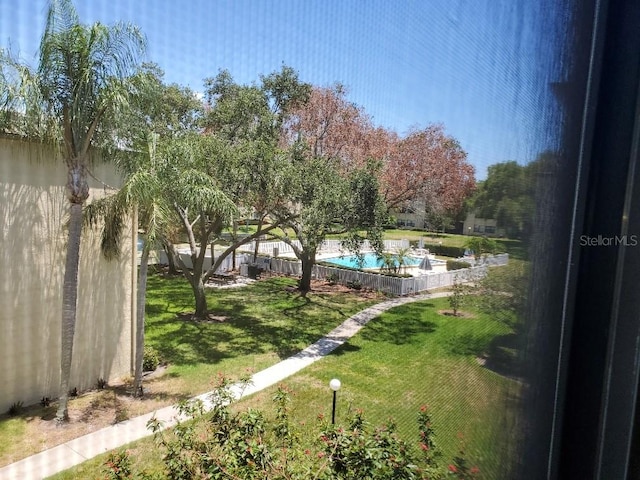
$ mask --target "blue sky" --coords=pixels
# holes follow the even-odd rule
[[[553,11],[539,2],[511,0],[422,0],[418,1],[280,0],[265,1],[223,0],[79,0],[75,2],[81,21],[112,23],[119,20],[135,23],[148,36],[147,60],[157,63],[166,72],[166,80],[202,90],[203,79],[225,68],[241,83],[250,83],[286,64],[297,70],[304,81],[324,86],[339,82],[347,86],[350,100],[362,106],[376,124],[404,133],[412,127],[423,127],[431,123],[443,123],[447,132],[458,139],[476,170],[477,179],[485,178],[487,165],[509,160],[526,163],[547,147],[544,133],[549,101],[549,75],[544,59]],[[12,50],[28,61],[33,61],[43,27],[47,2],[43,0],[0,0],[0,45],[6,47],[11,40]]]

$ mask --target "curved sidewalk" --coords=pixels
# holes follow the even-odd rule
[[[147,436],[151,435],[146,423],[153,417],[164,422],[164,429],[175,425],[179,413],[174,406],[170,406],[93,432],[14,463],[0,469],[0,480],[13,480],[42,479],[82,463],[96,456]],[[252,394],[278,383],[308,366],[330,353],[353,336],[372,319],[389,309],[402,304],[428,299],[449,296],[447,291],[438,293],[398,298],[379,303],[355,314],[315,343],[295,355],[253,375],[250,384],[241,391],[237,390],[237,399]],[[195,397],[204,402],[206,408],[211,391]]]

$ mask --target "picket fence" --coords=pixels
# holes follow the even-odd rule
[[[451,286],[456,281],[468,282],[475,281],[485,276],[489,267],[508,264],[508,254],[500,254],[481,259],[472,267],[465,269],[436,273],[430,273],[415,277],[396,277],[392,276],[320,265],[314,265],[312,273],[313,278],[320,280],[330,278],[340,284],[358,284],[365,288],[397,296],[405,296],[441,287]],[[292,252],[291,246],[282,242],[263,242],[259,244],[259,254],[256,258],[256,264],[264,270],[289,276],[300,276],[302,272],[301,263],[298,259],[287,259],[271,257],[274,248],[283,249],[279,253],[287,253],[286,247]],[[253,263],[253,254],[239,253],[236,256],[236,267],[246,264]],[[232,257],[228,256],[221,264],[215,273],[223,273],[233,270]],[[385,249],[405,248],[409,245],[405,239],[396,241],[385,241]],[[340,240],[328,240],[323,245],[324,251],[339,251]],[[190,255],[184,252],[179,253],[186,267],[191,269],[191,262]],[[204,269],[210,268],[211,262],[210,257],[205,259]],[[160,252],[160,263],[166,263],[164,252]],[[247,269],[241,269],[241,273],[246,273]],[[473,262],[473,258],[464,260]]]
[[[365,288],[397,296],[405,296],[441,287],[452,286],[455,281],[466,282],[475,281],[485,276],[489,267],[488,264],[484,264],[465,269],[438,273],[431,273],[416,277],[396,277],[347,269],[335,268],[322,265],[314,265],[312,277],[320,280],[330,278],[340,284],[358,284]],[[258,256],[257,264],[265,270],[291,276],[301,276],[301,265],[299,261]]]

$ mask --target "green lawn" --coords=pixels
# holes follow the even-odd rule
[[[190,287],[183,278],[165,279],[160,276],[150,276],[147,297],[146,343],[157,349],[162,359],[170,364],[168,374],[185,380],[185,394],[200,393],[208,390],[209,381],[220,371],[236,375],[248,369],[258,371],[305,348],[350,316],[374,302],[348,294],[334,294],[312,293],[305,298],[286,288],[295,285],[295,279],[274,278],[242,288],[209,290],[208,309],[222,321],[209,323],[183,320],[178,315],[193,311],[193,298]]]
[[[486,478],[498,478],[515,440],[508,435],[515,431],[515,401],[519,392],[519,383],[481,366],[476,357],[489,349],[492,341],[510,333],[508,328],[485,315],[476,313],[474,318],[455,318],[438,314],[438,310],[449,308],[446,299],[415,303],[393,309],[368,324],[362,332],[330,356],[306,369],[286,382],[296,393],[294,401],[296,419],[311,423],[318,413],[329,414],[330,402],[329,379],[339,377],[343,385],[339,393],[338,419],[344,419],[349,409],[362,408],[371,422],[382,425],[390,416],[395,419],[404,438],[417,440],[416,416],[421,404],[430,405],[437,435],[436,439],[446,459],[451,459],[460,447],[459,433],[465,437],[467,455],[481,466]],[[256,402],[267,402],[273,392],[266,391],[256,396]]]
[[[338,423],[344,422],[349,410],[363,408],[368,420],[375,424],[382,424],[391,416],[397,421],[401,434],[407,439],[417,439],[416,414],[421,405],[428,404],[432,413],[437,443],[443,452],[443,462],[449,462],[464,440],[468,459],[480,466],[484,478],[504,478],[509,456],[513,454],[515,423],[515,403],[519,393],[519,383],[481,366],[476,357],[488,350],[492,342],[510,333],[505,326],[476,311],[472,318],[455,318],[439,314],[439,310],[449,308],[445,299],[410,304],[395,308],[369,323],[360,333],[332,354],[285,382],[295,393],[293,400],[293,416],[296,421],[311,425],[319,413],[330,415],[331,395],[327,382],[334,377],[340,378],[343,386],[338,395]],[[152,441],[148,439],[129,446],[138,467],[153,469],[159,465]],[[103,460],[99,458],[52,478],[59,479],[95,477]],[[242,406],[268,407],[274,389],[269,389],[241,402]]]

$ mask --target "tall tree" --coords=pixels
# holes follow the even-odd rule
[[[165,141],[199,130],[204,110],[202,102],[191,89],[175,84],[164,84],[164,72],[154,63],[144,63],[130,80],[131,94],[130,107],[126,113],[114,119],[121,147],[115,153],[119,167],[127,178],[135,172],[139,172],[145,168],[145,162],[141,163],[136,155],[130,155],[131,151],[138,152],[144,156],[148,153],[148,147],[151,137]],[[174,254],[169,244],[176,240],[180,225],[177,218],[171,216],[163,221],[162,230],[157,230],[157,241],[166,253],[171,271],[176,274]],[[144,224],[141,229],[145,231]],[[139,216],[139,221],[144,218]],[[154,139],[153,144],[158,142]]]
[[[353,168],[359,168],[365,165],[368,159],[372,157],[378,135],[373,134],[374,130],[368,117],[362,108],[348,101],[346,97],[347,92],[344,86],[339,83],[331,87],[315,87],[311,90],[308,101],[294,109],[283,129],[283,140],[288,146],[300,141],[304,145],[308,155],[319,158],[330,158],[338,161],[338,168],[346,171]],[[374,133],[383,133],[382,129]]]
[[[209,158],[222,162],[236,153],[218,138],[193,133],[188,135],[163,142],[159,154],[162,160],[162,167],[157,173],[165,187],[163,192],[187,237],[190,250],[191,270],[186,266],[172,244],[173,254],[181,266],[183,274],[193,289],[195,301],[195,318],[204,318],[207,314],[207,303],[204,285],[215,269],[205,270],[204,263],[207,246],[220,236],[223,229],[237,213],[236,205],[230,197],[224,192],[219,178],[213,175],[209,164]]]
[[[346,234],[344,246],[357,253],[365,237],[369,239],[377,250],[381,250],[381,226],[385,217],[385,209],[379,194],[379,184],[377,176],[380,162],[372,157],[376,150],[372,148],[371,123],[360,108],[348,102],[343,86],[338,85],[331,88],[314,88],[307,103],[298,106],[283,126],[282,143],[289,148],[291,161],[288,169],[289,203],[286,210],[290,218],[281,221],[285,234],[278,237],[290,245],[302,265],[302,276],[298,287],[303,294],[311,289],[312,271],[318,248],[329,234]]]
[[[175,224],[172,220],[171,207],[165,194],[167,187],[161,182],[166,179],[161,175],[164,168],[157,154],[158,139],[162,136],[167,141],[178,138],[195,129],[202,114],[202,105],[193,92],[177,85],[165,85],[162,80],[163,73],[155,64],[144,64],[130,80],[131,98],[129,108],[112,121],[119,140],[119,148],[114,151],[116,163],[124,178],[124,184],[114,195],[92,202],[85,210],[85,216],[89,224],[102,223],[102,250],[107,260],[119,256],[124,223],[133,211],[137,224],[138,237],[143,240],[138,279],[133,395],[141,395],[144,345],[145,334],[144,327],[148,264],[151,249],[160,244],[168,244],[167,237]],[[174,258],[169,247],[167,251],[169,258]]]
[[[531,231],[531,214],[535,205],[535,194],[538,172],[544,169],[545,163],[551,161],[551,154],[543,153],[534,161],[526,165],[521,165],[514,161],[503,162],[489,166],[487,178],[479,184],[477,191],[469,201],[469,209],[475,211],[479,217],[496,219],[499,227],[504,228],[508,237],[517,238],[526,238]]]
[[[411,201],[420,201],[425,203],[425,213],[454,213],[461,208],[466,197],[470,195],[475,187],[474,168],[467,161],[467,156],[456,139],[446,134],[442,125],[431,125],[423,129],[414,130],[401,139],[394,134],[387,133],[386,141],[380,143],[386,144],[386,152],[381,179],[383,194],[388,207],[400,207]],[[382,136],[384,131],[377,134]]]
[[[288,218],[279,218],[280,212],[274,214],[284,233],[273,235],[290,245],[302,265],[302,274],[299,284],[299,290],[304,294],[311,290],[312,269],[316,262],[317,250],[329,234],[346,234],[342,244],[348,249],[359,254],[363,241],[368,239],[377,252],[382,252],[382,225],[386,217],[384,205],[379,194],[377,178],[372,165],[352,170],[347,174],[342,173],[335,161],[324,158],[313,157],[305,160],[294,160],[288,178],[291,188],[289,210],[285,210]]]
[[[138,278],[134,370],[134,380],[133,391],[136,396],[142,394],[143,357],[145,333],[145,309],[149,256],[151,250],[163,237],[170,215],[170,208],[163,193],[165,188],[158,173],[160,166],[156,152],[158,133],[149,132],[146,141],[146,149],[138,152],[128,151],[127,162],[121,162],[120,168],[125,178],[124,185],[113,195],[93,202],[84,210],[87,223],[94,226],[102,223],[102,252],[107,259],[114,259],[120,255],[122,239],[126,220],[133,212],[137,222],[138,237],[142,239],[142,248]]]
[[[145,46],[145,41],[139,30],[132,25],[119,23],[112,26],[96,23],[90,26],[81,24],[71,0],[51,0],[48,8],[44,32],[40,43],[38,68],[34,72],[27,66],[4,59],[3,70],[13,68],[19,85],[8,107],[20,113],[13,116],[20,121],[13,129],[31,135],[50,138],[61,143],[63,158],[67,167],[67,195],[69,203],[68,235],[63,287],[60,400],[57,415],[58,422],[69,420],[67,407],[77,309],[79,252],[83,219],[82,209],[89,195],[88,172],[91,162],[91,147],[104,142],[112,142],[113,138],[105,125],[105,119],[118,114],[128,101],[125,82],[137,65]]]

